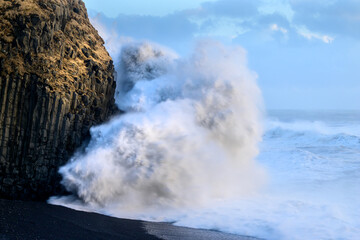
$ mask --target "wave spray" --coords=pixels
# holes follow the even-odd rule
[[[262,130],[260,122],[261,114],[261,95],[256,83],[256,74],[247,68],[246,55],[242,48],[225,46],[217,42],[205,41],[198,43],[192,56],[188,58],[181,58],[168,49],[149,43],[135,43],[124,45],[119,57],[116,102],[118,106],[124,113],[115,117],[109,122],[91,129],[91,140],[85,150],[74,155],[67,165],[61,167],[60,172],[63,177],[62,183],[74,197],[53,197],[50,202],[56,204],[71,205],[75,200],[84,207],[118,216],[124,216],[125,212],[141,213],[166,209],[177,209],[204,204],[214,199],[221,199],[235,197],[253,192],[263,181],[263,172],[254,159],[258,152],[257,144],[261,140]]]

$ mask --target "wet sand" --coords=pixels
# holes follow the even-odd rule
[[[134,220],[122,219],[106,216],[100,214],[78,211],[60,206],[55,206],[40,202],[30,202],[3,200],[0,199],[0,240],[11,240],[15,239],[24,240],[65,240],[69,239],[80,240],[108,240],[119,239],[123,240],[138,239],[146,239],[187,240],[193,239],[240,240],[255,240],[255,238],[245,237],[213,231],[178,227],[172,225],[168,223],[157,223]]]

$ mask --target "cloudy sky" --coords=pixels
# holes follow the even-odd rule
[[[360,109],[360,0],[172,0],[84,0],[95,26],[99,29],[105,40],[124,42],[130,39],[143,40],[149,40],[172,48],[181,55],[185,55],[189,53],[192,46],[197,39],[209,38],[218,40],[228,44],[235,44],[243,46],[247,51],[250,68],[257,72],[259,85],[262,90],[267,109]]]

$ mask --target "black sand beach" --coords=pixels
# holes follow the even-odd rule
[[[244,237],[212,231],[187,228],[173,226],[168,223],[157,223],[115,218],[94,213],[90,213],[78,211],[59,206],[55,206],[40,202],[26,202],[18,201],[0,200],[0,240],[11,240],[15,239],[24,240],[30,240],[34,239],[43,240],[64,240],[69,239],[80,240],[84,239],[91,240],[106,240],[119,239],[123,240],[134,239],[161,239],[176,240],[205,239],[228,240],[253,240],[256,238]]]

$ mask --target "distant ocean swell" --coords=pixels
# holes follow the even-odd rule
[[[264,136],[266,138],[277,138],[283,141],[285,137],[287,140],[296,142],[299,144],[303,143],[315,145],[330,145],[341,146],[345,147],[352,146],[355,148],[359,147],[360,143],[360,131],[359,126],[328,126],[327,124],[320,121],[305,121],[283,122],[276,120],[268,120],[266,126],[267,124],[267,130]]]

